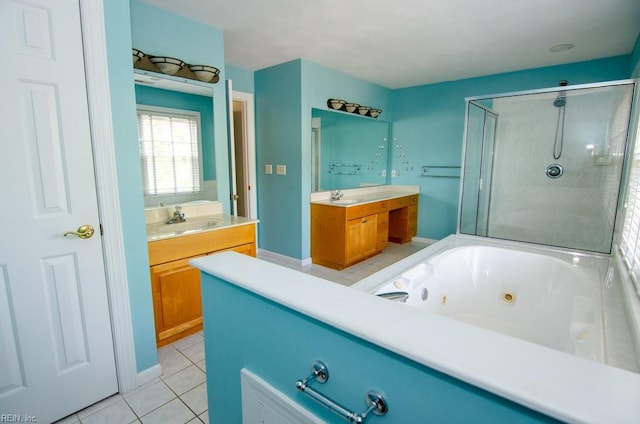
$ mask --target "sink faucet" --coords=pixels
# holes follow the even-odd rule
[[[338,200],[342,198],[344,194],[339,191],[341,190],[336,190],[332,192],[331,196],[331,200],[333,201]]]
[[[181,222],[186,222],[185,215],[182,211],[182,207],[180,206],[175,206],[175,210],[171,219],[170,219],[165,223],[170,224]]]

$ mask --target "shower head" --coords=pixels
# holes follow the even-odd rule
[[[566,105],[566,92],[564,91],[560,91],[557,96],[553,103],[554,107],[562,107]],[[562,80],[560,81],[559,82],[559,86],[563,87],[568,85],[568,81],[566,80]]]
[[[564,107],[566,104],[566,95],[564,92],[560,92],[554,101],[553,104],[555,107]]]

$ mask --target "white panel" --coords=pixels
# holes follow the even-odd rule
[[[12,4],[16,48],[19,53],[48,58],[52,58],[53,50],[51,31],[51,19],[49,10],[36,7],[18,2]]]
[[[77,268],[77,257],[72,254],[43,259],[43,266],[44,280],[46,284],[54,347],[60,372],[88,361],[88,352],[83,313],[82,297],[79,283],[80,281]]]
[[[242,409],[243,424],[251,424],[255,423],[270,424],[297,424],[299,423],[320,424],[325,422],[305,409],[262,379],[248,370],[243,368],[241,371],[241,387]]]
[[[29,152],[29,165],[31,172],[31,187],[36,216],[64,213],[69,211],[69,201],[66,164],[64,162],[64,149],[59,120],[58,94],[56,86],[44,83],[20,82],[23,100],[27,142]]]
[[[0,398],[24,387],[24,376],[25,374],[21,358],[19,343],[15,326],[15,321],[13,303],[9,288],[6,265],[0,265],[0,365]]]

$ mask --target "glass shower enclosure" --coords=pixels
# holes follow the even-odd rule
[[[556,88],[467,99],[463,172],[458,229],[460,233],[610,254],[619,199],[634,87],[633,80],[606,83],[575,86],[560,86]]]

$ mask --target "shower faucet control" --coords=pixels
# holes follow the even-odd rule
[[[558,178],[563,175],[564,170],[562,166],[558,164],[552,164],[547,167],[546,172],[546,176],[553,179]]]

